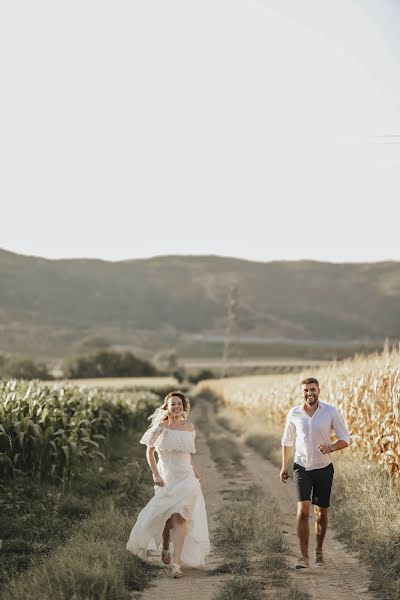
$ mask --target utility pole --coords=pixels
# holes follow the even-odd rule
[[[225,334],[224,342],[223,359],[222,376],[225,377],[228,373],[234,359],[240,360],[241,356],[240,348],[239,333],[238,308],[239,304],[239,289],[237,283],[232,283],[228,289],[227,304],[227,310]]]

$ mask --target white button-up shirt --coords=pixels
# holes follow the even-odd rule
[[[338,439],[342,440],[349,444],[350,437],[342,418],[335,407],[318,400],[318,407],[311,418],[304,409],[304,404],[291,408],[287,416],[286,423],[282,441],[282,446],[293,446],[295,443],[295,457],[293,461],[308,470],[310,470],[327,467],[331,462],[330,454],[321,454],[317,449],[320,444],[327,445],[331,444],[331,435],[333,430]]]

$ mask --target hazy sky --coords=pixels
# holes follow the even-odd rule
[[[25,1],[0,3],[0,171],[1,217],[0,247],[21,253],[53,257],[98,257],[113,260],[167,254],[219,254],[259,260],[310,258],[335,261],[400,260],[400,2],[396,0],[133,0]]]

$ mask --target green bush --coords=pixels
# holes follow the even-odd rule
[[[6,357],[2,356],[0,362],[0,374],[2,378],[7,379],[12,379],[12,378],[29,380],[34,379],[48,380],[52,379],[52,376],[48,370],[47,366],[44,362],[37,363],[30,359],[17,357]]]
[[[65,377],[71,379],[86,378],[109,377],[152,377],[158,374],[157,369],[148,361],[138,358],[130,352],[120,352],[113,350],[104,350],[93,353],[73,356],[65,361],[63,369]]]
[[[196,384],[201,381],[204,380],[213,379],[217,378],[214,372],[208,369],[204,369],[193,375],[189,376],[189,381],[194,384]]]

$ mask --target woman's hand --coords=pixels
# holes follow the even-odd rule
[[[199,480],[200,480],[200,476],[198,472],[196,471],[198,470],[193,469],[194,471],[195,477]]]
[[[153,474],[153,480],[155,485],[160,487],[164,487],[165,485],[165,483],[159,474]]]

